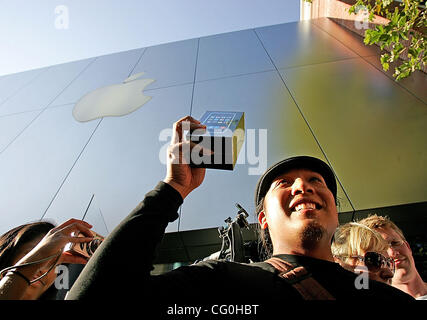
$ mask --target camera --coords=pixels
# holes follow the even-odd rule
[[[76,254],[83,256],[88,259],[92,256],[96,249],[97,249],[104,239],[104,237],[91,230],[92,236],[95,238],[89,242],[76,243],[72,243],[68,244],[65,250],[71,253]],[[80,237],[84,237],[86,236],[78,232],[77,236]]]

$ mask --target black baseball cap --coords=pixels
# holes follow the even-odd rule
[[[278,162],[273,165],[262,175],[257,184],[255,195],[255,207],[257,207],[268,191],[274,179],[280,175],[285,173],[293,169],[308,169],[318,173],[324,178],[327,186],[332,193],[336,203],[337,187],[335,176],[331,168],[323,161],[317,158],[309,156],[297,156],[285,159]]]

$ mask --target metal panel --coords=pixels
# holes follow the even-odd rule
[[[408,77],[397,82],[397,84],[401,86],[407,90],[411,93],[416,97],[425,103],[427,103],[427,74],[421,71],[417,70]],[[390,68],[388,71],[384,72],[382,66],[380,62],[380,56],[374,56],[370,57],[366,57],[365,60],[367,61],[378,69],[386,74],[389,78],[394,80],[393,76],[395,65],[396,63],[390,64]]]
[[[161,87],[192,83],[194,79],[195,66],[196,60],[198,40],[194,39],[155,46],[147,48],[133,73],[146,72],[144,77],[157,80],[152,84],[150,85],[149,90]]]
[[[48,106],[79,74],[94,59],[87,59],[80,61],[53,66],[51,67],[19,92],[19,94],[15,95],[0,107],[0,115],[11,114],[44,108]]]
[[[18,73],[9,75],[1,76],[0,79],[0,111],[2,105],[7,99],[12,97],[14,94],[18,94],[19,90],[23,88],[30,83],[35,80],[38,76],[44,72],[45,72],[50,68],[44,68],[40,69],[37,69]]]
[[[47,109],[7,150],[0,155],[0,212],[2,212],[2,219],[0,234],[20,224],[39,219],[48,206],[55,193],[96,125],[95,123],[79,124],[71,117],[70,106]]]
[[[301,22],[290,23],[260,28],[255,30],[278,69],[294,66],[300,66],[356,57],[356,54],[338,41],[320,29],[312,25],[310,21],[299,21]]]
[[[199,81],[249,73],[264,71],[275,69],[258,39],[252,30],[241,31],[212,36],[206,37],[200,39],[199,52],[197,63],[197,71],[196,80]]]
[[[36,111],[34,112],[29,112],[8,116],[4,116],[0,117],[0,156],[12,141],[20,135],[20,134],[31,122],[40,112]]]
[[[129,51],[96,58],[36,120],[0,156],[0,211],[4,213],[0,232],[27,221],[39,219],[48,207],[46,216],[60,222],[72,217],[82,217],[92,194],[96,196],[86,217],[101,234],[112,230],[165,175],[164,154],[168,142],[160,139],[159,134],[179,118],[189,113],[198,119],[207,110],[244,111],[247,131],[246,142],[240,153],[235,171],[207,170],[205,182],[184,201],[179,231],[220,227],[228,216],[234,217],[237,211],[234,205],[237,201],[252,214],[255,184],[266,167],[283,158],[298,154],[312,155],[324,159],[323,150],[355,207],[359,210],[425,201],[426,177],[426,112],[422,87],[425,81],[425,74],[412,86],[402,82],[398,84],[364,60],[358,58],[359,50],[328,29],[324,32],[309,22],[299,22],[214,36],[143,49]],[[126,116],[79,123],[72,118],[71,111],[74,104],[86,93],[103,86],[122,82],[130,75],[142,71],[158,81],[144,91],[154,98],[137,111]],[[10,75],[11,82],[6,81],[4,96],[17,101],[27,101],[33,93],[35,101],[45,101],[55,93],[48,88],[39,97],[33,88],[29,74]],[[5,146],[31,122],[39,112],[28,112],[0,118],[0,146]],[[197,64],[197,81],[192,99],[193,84],[177,85],[192,81],[196,57],[196,42],[200,43]],[[339,188],[338,195],[342,200],[341,211],[351,211],[352,207],[343,189]],[[281,70],[292,97],[271,63],[269,55]],[[167,232],[178,231],[177,221],[168,226]],[[261,129],[267,129],[267,144],[262,140]],[[28,97],[20,96],[26,87],[29,93]],[[267,152],[259,150],[263,145],[267,145]],[[59,89],[59,82],[51,87]],[[47,105],[33,105],[41,109]],[[252,215],[249,222],[256,222]]]
[[[127,116],[104,118],[78,162],[68,177],[48,211],[46,216],[61,221],[77,215],[82,217],[92,194],[96,194],[90,209],[95,213],[102,213],[109,231],[113,230],[123,218],[127,216],[144,197],[145,193],[151,190],[166,176],[166,148],[170,141],[170,135],[160,139],[160,133],[165,129],[165,133],[172,133],[172,124],[180,118],[189,114],[192,89],[192,85],[184,85],[150,91],[151,100],[141,108]],[[168,225],[167,232],[177,231],[177,221]],[[73,119],[77,127],[86,125],[78,123]],[[70,110],[68,116],[72,119]],[[98,123],[93,121],[89,123]]]
[[[364,57],[376,55],[379,55],[381,52],[380,48],[376,45],[368,46],[364,44],[364,38],[355,33],[336,23],[332,20],[328,18],[320,18],[316,19],[310,20],[313,24],[333,37],[360,56]]]
[[[297,155],[310,155],[323,158],[322,153],[295,105],[278,74],[274,71],[198,83],[196,84],[193,108],[193,117],[200,118],[206,110],[233,111],[245,111],[245,123],[246,131],[245,144],[242,148],[234,171],[214,170],[208,168],[203,184],[189,195],[183,204],[180,231],[222,226],[227,217],[235,217],[237,213],[235,202],[239,203],[251,214],[249,222],[255,222],[254,211],[254,194],[256,184],[261,174],[272,164],[286,157]],[[267,142],[262,138],[261,129],[267,130]],[[255,157],[261,155],[257,162]],[[265,146],[266,150],[259,147]]]
[[[99,57],[92,63],[89,66],[72,84],[53,101],[52,106],[62,105],[72,103],[76,103],[83,95],[96,89],[105,86],[123,82],[131,73],[141,56],[144,49],[136,49],[138,50],[133,50]]]
[[[362,59],[349,60],[284,70],[282,72],[298,104],[348,193],[349,197],[357,210],[426,201],[427,173],[424,166],[427,161],[427,112],[426,105],[381,72]]]

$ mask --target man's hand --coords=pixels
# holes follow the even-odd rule
[[[194,168],[190,167],[190,153],[199,152],[209,153],[209,150],[203,150],[202,147],[194,143],[183,139],[183,134],[184,130],[194,131],[195,130],[202,130],[206,128],[206,126],[190,116],[187,116],[174,123],[173,128],[173,134],[170,146],[168,147],[167,154],[167,175],[163,181],[167,183],[177,190],[181,195],[183,199],[193,190],[199,186],[203,182],[206,168]]]

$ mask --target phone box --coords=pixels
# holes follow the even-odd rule
[[[245,135],[244,112],[214,111],[207,111],[199,121],[206,126],[206,131],[202,132],[198,129],[189,135],[190,140],[200,145],[206,149],[214,152],[210,155],[202,155],[196,152],[191,152],[190,163],[191,167],[199,167],[216,169],[233,170],[237,160],[239,153],[244,141]]]

